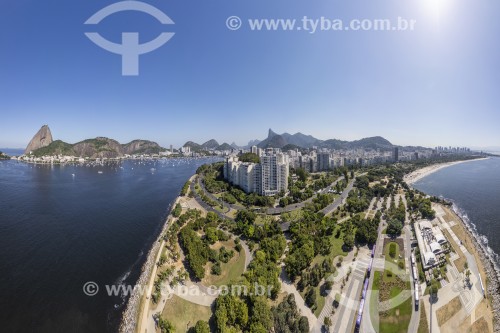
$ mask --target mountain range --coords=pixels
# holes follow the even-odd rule
[[[238,148],[233,146],[226,143],[220,144],[219,144],[216,140],[212,139],[202,144],[199,144],[192,141],[189,141],[184,144],[183,147],[190,147],[191,151],[194,152],[199,152],[203,151],[216,150],[223,151],[236,149]]]
[[[30,142],[26,149],[25,154],[31,153],[35,156],[43,156],[64,155],[93,158],[113,158],[122,157],[127,154],[129,155],[140,154],[157,154],[167,150],[161,147],[155,142],[144,140],[135,140],[125,144],[120,144],[118,141],[104,137],[98,137],[94,139],[88,139],[74,144],[70,144],[59,140],[53,141],[51,132],[48,126],[44,125],[37,133]]]
[[[322,140],[316,138],[310,135],[303,134],[299,132],[293,135],[288,133],[278,134],[271,129],[269,129],[267,138],[263,140],[251,140],[247,146],[239,146],[233,143],[231,145],[225,144],[216,147],[218,141],[212,140],[208,141],[201,145],[191,141],[186,142],[185,146],[191,147],[192,151],[199,151],[211,149],[223,150],[234,149],[247,149],[253,146],[261,148],[280,148],[284,150],[298,149],[302,150],[314,147],[340,150],[341,149],[370,149],[386,151],[392,150],[395,146],[390,142],[384,138],[379,136],[366,138],[354,141],[345,141],[336,139]]]
[[[315,147],[333,149],[370,149],[391,150],[395,147],[392,143],[380,136],[365,138],[354,141],[345,141],[336,139],[322,140],[316,138],[310,135],[306,135],[299,132],[293,135],[288,133],[278,134],[270,129],[266,139],[258,143],[258,148],[282,148],[288,146],[295,146],[301,148],[310,148]]]

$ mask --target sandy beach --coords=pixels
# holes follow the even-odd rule
[[[404,180],[408,185],[411,185],[423,178],[433,173],[445,168],[455,165],[463,163],[488,159],[490,158],[481,158],[479,159],[467,160],[444,163],[432,165],[419,169],[407,175],[405,175]]]

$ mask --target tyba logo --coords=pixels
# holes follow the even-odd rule
[[[139,32],[126,32],[122,33],[122,44],[116,44],[102,37],[99,33],[92,32],[88,32],[84,34],[93,42],[100,47],[112,53],[118,54],[122,56],[122,76],[139,76],[139,55],[145,54],[153,51],[159,48],[169,41],[173,37],[175,33],[167,32],[162,33],[155,39],[149,42],[143,44],[139,44]],[[167,25],[174,23],[167,15],[152,5],[137,1],[123,1],[107,6],[96,13],[85,22],[86,25],[97,25],[105,18],[115,13],[126,11],[137,11],[149,14],[155,18],[161,23]]]

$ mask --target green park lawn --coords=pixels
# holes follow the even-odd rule
[[[212,263],[208,263],[208,272],[207,276],[203,280],[203,285],[208,287],[213,285],[217,286],[226,285],[232,281],[236,281],[240,278],[244,271],[245,261],[245,253],[243,248],[239,254],[235,248],[234,240],[230,240],[225,242],[219,242],[211,247],[218,249],[223,245],[228,251],[233,250],[235,254],[229,261],[228,263],[221,263],[221,275],[215,275],[210,273],[212,265]]]
[[[212,314],[211,308],[195,304],[174,295],[171,299],[167,300],[161,316],[172,323],[176,330],[176,332],[187,332],[190,327],[194,327],[198,320],[203,320],[208,322]]]
[[[395,299],[395,305],[383,313],[379,313],[379,332],[390,333],[399,333],[406,332],[408,328],[412,312],[413,300],[411,296],[400,304],[397,304],[396,297],[405,289],[410,290],[410,282],[401,280],[400,276],[404,274],[406,270],[398,268],[398,262],[404,263],[404,259],[399,259],[400,250],[398,244],[394,242],[389,242],[384,249],[384,252],[386,260],[384,272],[376,272],[375,276],[377,280],[377,286],[381,293],[386,295],[390,298],[385,302],[391,302]],[[392,245],[394,250],[391,257],[390,249]]]

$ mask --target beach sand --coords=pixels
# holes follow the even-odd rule
[[[468,162],[470,162],[488,159],[490,158],[482,158],[478,159],[459,161],[451,162],[432,165],[418,169],[404,177],[404,181],[409,185],[411,185],[423,178],[431,174],[447,167]]]

